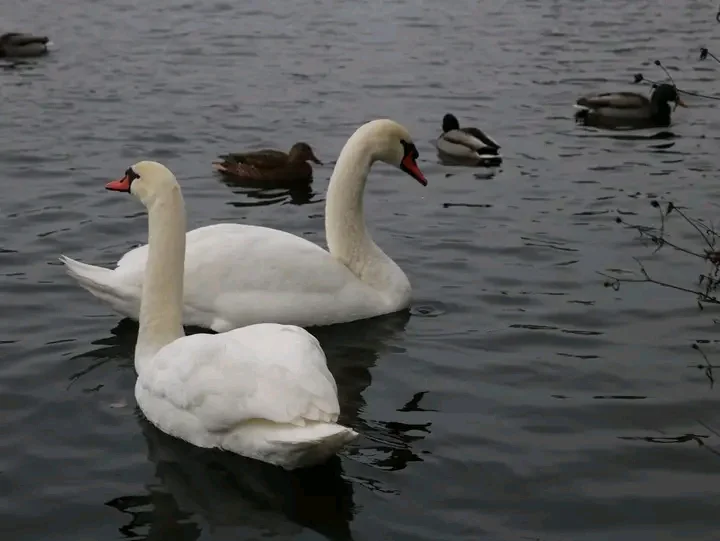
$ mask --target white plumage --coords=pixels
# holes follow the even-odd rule
[[[225,223],[202,227],[188,232],[186,236],[184,323],[222,332],[258,322],[273,322],[299,325],[304,327],[324,325],[372,317],[409,305],[411,289],[409,283],[397,275],[395,295],[385,295],[358,278],[349,268],[319,246],[305,239],[280,230],[257,226]],[[61,258],[70,274],[83,287],[124,316],[137,319],[148,248],[145,244],[126,253],[113,270],[82,263],[66,257]]]
[[[185,208],[180,188],[172,172],[157,162],[141,162],[129,168],[124,178],[106,185],[109,190],[132,192],[148,207],[149,238],[139,312],[139,330],[135,353],[135,366],[138,376],[134,391],[139,407],[150,422],[164,432],[200,447],[219,448],[290,469],[316,464],[325,460],[359,435],[353,430],[337,423],[340,411],[335,380],[327,368],[325,356],[317,340],[301,327],[269,323],[253,325],[219,334],[197,334],[185,337],[182,322],[183,298],[183,271],[185,255]]]
[[[216,335],[196,334],[179,338],[163,347],[145,363],[139,365],[135,393],[138,404],[148,419],[166,433],[201,447],[218,448],[292,469],[324,461],[346,443],[356,438],[358,433],[336,423],[340,412],[335,381],[326,365],[326,358],[316,339],[298,327],[273,324],[258,324]]]

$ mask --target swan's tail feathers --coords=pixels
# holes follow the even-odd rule
[[[304,426],[263,422],[253,426],[247,426],[236,433],[228,435],[222,447],[232,451],[277,465],[289,470],[317,465],[325,462],[335,455],[346,445],[357,438],[359,434],[350,428],[335,423],[323,422],[309,422]]]
[[[113,270],[83,263],[62,255],[60,259],[65,265],[67,274],[76,280],[80,286],[97,298],[109,304],[114,310],[127,317],[138,317],[133,312],[133,307],[137,304],[132,297],[132,295],[124,294],[122,285],[117,283],[117,276]]]
[[[80,262],[65,256],[61,255],[59,259],[65,265],[67,274],[76,280],[82,287],[91,291],[107,289],[108,284],[111,280],[112,270]]]

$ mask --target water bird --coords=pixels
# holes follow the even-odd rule
[[[134,358],[137,375],[135,395],[139,407],[147,419],[163,432],[200,447],[221,449],[290,469],[322,463],[359,434],[337,422],[340,411],[335,380],[327,367],[325,354],[316,338],[300,327],[273,323],[262,323],[218,334],[185,335],[182,324],[183,310],[183,282],[186,234],[186,214],[181,188],[172,172],[157,162],[141,161],[128,168],[123,177],[106,185],[107,190],[130,193],[138,198],[148,210],[148,261],[144,271],[144,285],[140,302],[139,329]]]
[[[574,114],[576,122],[589,126],[613,129],[637,129],[657,127],[668,127],[671,122],[671,110],[669,102],[675,102],[676,106],[688,107],[679,96],[675,85],[663,83],[656,87],[649,98],[641,94],[632,92],[615,92],[603,93],[581,97],[575,102],[575,107],[581,109]]]
[[[237,153],[231,153],[219,156],[221,162],[213,162],[213,167],[227,177],[241,181],[250,181],[261,185],[282,186],[289,186],[301,184],[308,184],[312,182],[313,169],[308,160],[323,166],[321,161],[316,157],[310,145],[304,142],[298,142],[292,146],[288,153],[272,149],[265,149],[256,151]]]
[[[470,127],[460,128],[458,119],[452,114],[447,114],[443,116],[442,127],[442,134],[437,138],[436,145],[439,156],[443,159],[471,165],[499,165],[502,161],[499,151],[500,146],[497,142],[478,128]]]
[[[24,33],[6,33],[0,36],[0,57],[35,57],[45,55],[48,51],[49,38],[45,36],[40,36]]]
[[[427,181],[417,165],[418,152],[406,127],[388,119],[378,119],[360,126],[347,141],[340,154],[330,180],[326,201],[325,224],[327,251],[311,241],[280,230],[250,225],[226,223],[206,226],[187,232],[186,244],[184,306],[183,323],[222,332],[254,323],[270,322],[308,326],[327,325],[369,318],[408,309],[411,298],[410,281],[400,267],[375,244],[367,230],[363,213],[363,197],[366,181],[373,163],[379,161],[395,166],[425,186]],[[79,285],[126,317],[138,319],[145,270],[149,255],[148,244],[131,250],[120,259],[113,270],[78,262],[63,255],[62,259],[68,273]]]

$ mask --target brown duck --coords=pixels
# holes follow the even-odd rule
[[[295,143],[288,153],[271,149],[266,149],[243,153],[233,153],[219,156],[222,162],[213,162],[214,169],[229,177],[239,180],[270,184],[290,184],[311,183],[313,170],[308,161],[322,165],[321,161],[317,158],[309,144],[302,142]]]

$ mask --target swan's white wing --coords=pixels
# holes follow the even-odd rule
[[[326,293],[333,292],[355,277],[347,268],[332,257],[328,252],[312,242],[283,231],[257,226],[234,224],[216,224],[189,231],[186,236],[185,282],[187,299],[187,288],[199,286],[204,297],[221,287],[226,290],[237,285],[255,290],[259,289],[271,291],[294,290],[301,285],[303,290]],[[146,264],[148,251],[147,244],[129,251],[118,261],[117,268],[119,272],[142,276]]]
[[[338,418],[339,408],[335,380],[327,368],[325,356],[316,339],[300,328],[273,324],[259,324],[217,335],[197,334],[181,338],[161,349],[139,373],[138,383],[145,392],[162,401],[163,409],[176,419],[180,419],[179,411],[194,416],[206,432],[214,433],[230,431],[244,423],[259,420],[304,426],[307,421],[335,422]]]
[[[186,309],[186,321],[222,330],[260,321],[275,321],[280,323],[301,322],[305,325],[320,325],[334,322],[347,315],[349,308],[359,311],[358,317],[367,317],[377,304],[376,293],[353,275],[351,271],[316,244],[286,232],[263,227],[235,224],[217,224],[196,229],[187,233],[184,301]],[[147,257],[147,244],[128,252],[119,262],[115,272],[120,273],[125,284],[131,284],[140,291]]]

